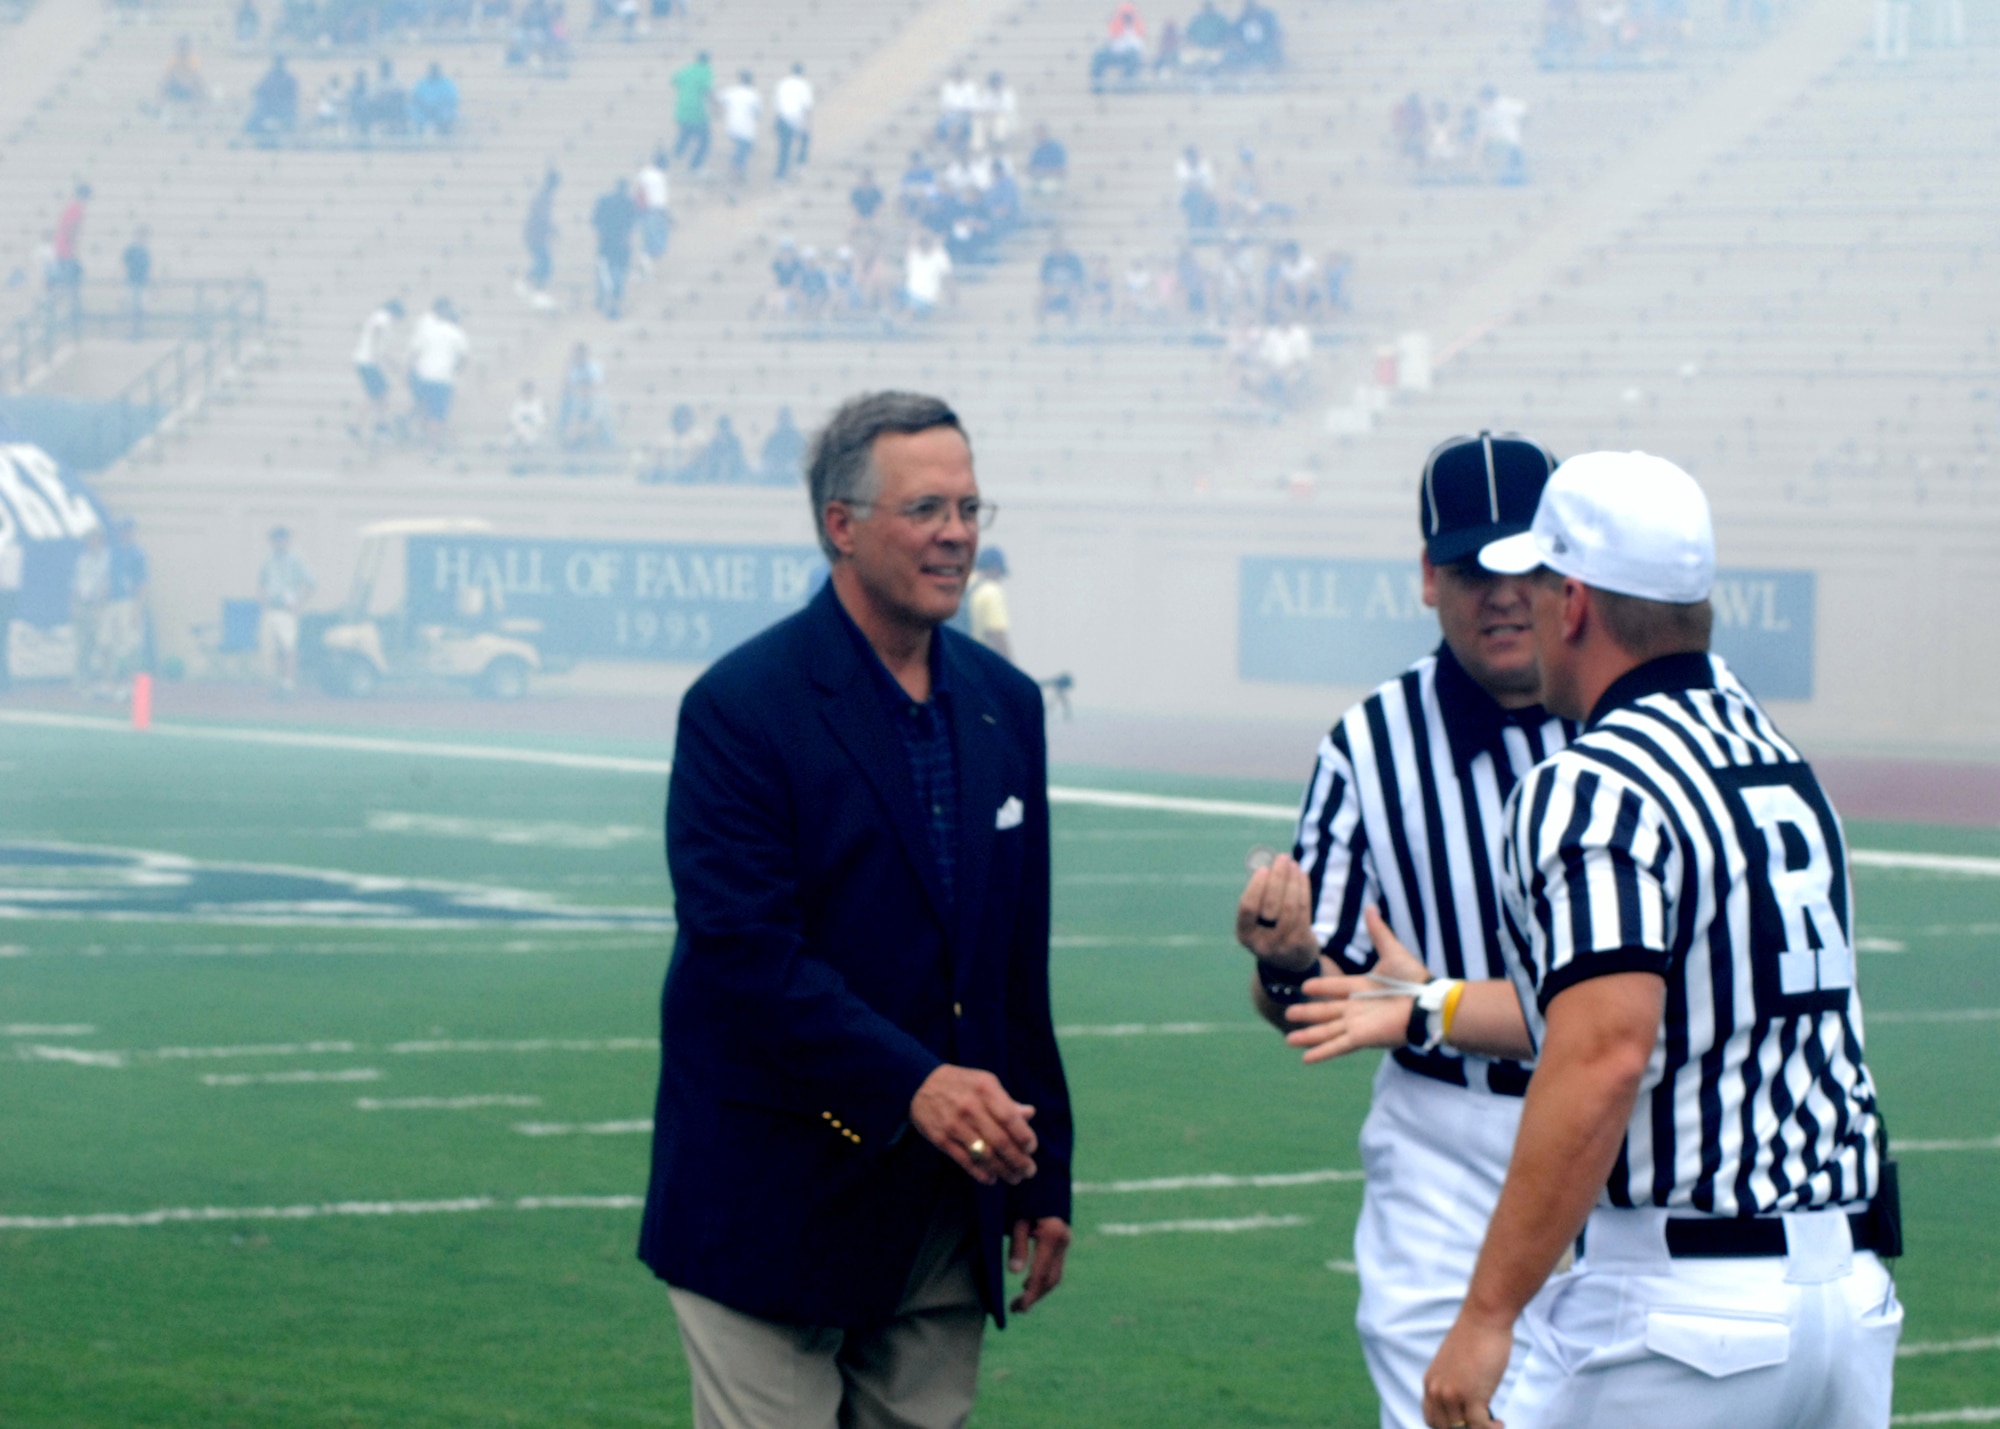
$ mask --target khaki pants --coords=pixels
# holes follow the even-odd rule
[[[688,1291],[669,1287],[692,1376],[695,1429],[956,1429],[966,1423],[973,1404],[985,1317],[972,1260],[974,1241],[960,1201],[952,1197],[948,1212],[936,1217],[924,1241],[895,1320],[868,1330],[788,1325],[755,1318]]]

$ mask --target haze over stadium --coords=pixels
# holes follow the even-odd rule
[[[630,1252],[671,905],[657,834],[678,698],[716,657],[804,603],[824,578],[801,474],[808,439],[842,399],[871,388],[938,393],[964,418],[1004,575],[1006,653],[1050,690],[1057,1017],[1078,1105],[1078,1239],[1064,1296],[990,1345],[976,1423],[1374,1423],[1351,1330],[1352,1142],[1369,1069],[1280,1067],[1244,1006],[1227,923],[1246,848],[1287,826],[1317,737],[1357,697],[1436,644],[1412,520],[1425,452],[1453,433],[1523,431],[1556,453],[1645,449],[1694,473],[1715,508],[1717,648],[1811,759],[1852,832],[1872,1041],[1892,1128],[1910,1143],[1903,1421],[2000,1420],[2000,1237],[1968,1212],[1994,1150],[1991,946],[2000,821],[1997,473],[2000,0],[1280,0],[1225,7],[957,0],[0,0],[0,790],[0,1257],[0,1314],[26,1329],[0,1360],[0,1422],[682,1422],[670,1320]],[[1325,1360],[1294,1376],[1304,1322]]]

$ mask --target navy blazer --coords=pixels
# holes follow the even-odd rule
[[[665,828],[679,927],[662,1001],[663,1061],[640,1257],[667,1282],[764,1319],[844,1328],[881,1324],[894,1316],[936,1199],[959,1196],[976,1213],[984,1303],[1003,1324],[1002,1240],[1012,1220],[1070,1215],[1071,1110],[1050,1014],[1048,963],[1050,872],[1044,715],[1040,689],[1001,658],[951,629],[938,630],[960,789],[955,905],[945,903],[906,752],[868,660],[829,583],[805,608],[717,661],[692,687],[682,703]],[[1035,1105],[1038,1174],[1020,1187],[979,1188],[908,1122],[917,1087],[943,1062],[991,1070],[1015,1099]]]

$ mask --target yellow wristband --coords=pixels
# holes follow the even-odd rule
[[[1446,996],[1441,1010],[1440,1023],[1442,1038],[1447,1041],[1451,1036],[1455,1014],[1466,985],[1463,981],[1458,981],[1451,987]]]

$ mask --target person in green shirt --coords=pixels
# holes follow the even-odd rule
[[[707,158],[710,142],[710,120],[714,79],[708,52],[702,50],[693,62],[683,66],[672,75],[671,82],[676,94],[675,117],[678,128],[677,139],[673,154],[676,159],[688,154],[690,170],[699,171]]]

